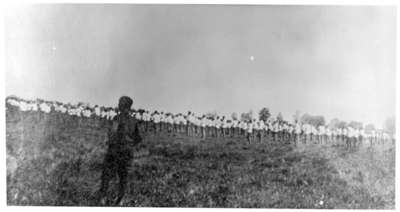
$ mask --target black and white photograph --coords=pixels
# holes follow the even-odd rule
[[[244,4],[80,3],[35,3],[16,6],[4,16],[5,118],[5,150],[6,206],[51,206],[165,208],[362,209],[395,209],[396,83],[396,5],[308,5],[248,4]]]

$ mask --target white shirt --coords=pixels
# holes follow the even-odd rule
[[[237,128],[238,126],[238,120],[233,120],[232,123],[232,127]]]
[[[109,119],[112,120],[117,114],[114,109],[111,109],[109,113]]]
[[[154,113],[153,118],[154,123],[158,123],[162,120],[160,120],[160,115],[159,114],[155,114]]]
[[[67,111],[69,115],[73,116],[74,114],[75,116],[75,109],[73,108],[68,108],[68,111]]]
[[[19,104],[19,109],[22,111],[27,111],[31,109],[29,108],[27,103],[23,101],[22,100]]]
[[[221,126],[221,120],[220,119],[216,119],[215,122],[215,126],[218,130]]]
[[[355,129],[353,134],[353,138],[354,137],[358,138],[360,136],[360,132],[359,129]]]
[[[253,123],[248,123],[247,125],[247,129],[248,133],[252,133],[253,129]]]
[[[86,117],[90,117],[91,115],[91,111],[87,109],[86,108],[83,112],[83,115]]]
[[[171,115],[169,116],[168,117],[168,122],[169,124],[173,124],[174,123],[174,119]]]
[[[227,128],[228,128],[230,124],[227,119],[224,119],[222,123],[222,128],[226,129]]]
[[[185,125],[187,124],[187,122],[186,118],[182,115],[181,115],[177,118],[179,118],[179,123]]]
[[[322,126],[319,126],[318,134],[321,135],[325,135],[325,127],[321,125]]]
[[[267,131],[270,129],[269,124],[265,124],[264,126],[264,130]]]
[[[279,128],[281,128],[279,124],[277,123],[275,123],[273,129],[274,132],[278,132],[282,129]]]
[[[28,110],[37,111],[38,111],[38,107],[37,103],[29,103],[29,107],[30,109]]]
[[[106,118],[107,116],[107,114],[108,112],[104,110],[102,111],[101,112],[101,118]]]
[[[259,130],[264,130],[266,125],[265,124],[263,120],[260,120],[259,123]]]
[[[313,127],[311,125],[307,124],[306,127],[306,134],[312,134],[313,132]]]
[[[205,117],[202,117],[200,120],[201,125],[202,127],[206,127],[207,126],[207,122]]]
[[[208,127],[212,127],[215,126],[214,120],[208,119],[207,120],[207,125]]]
[[[243,122],[240,122],[240,125],[239,125],[241,129],[246,130],[247,128],[247,123]]]
[[[40,104],[39,107],[40,105],[40,110],[46,113],[49,113],[50,112],[50,108],[48,104],[43,102],[43,103]]]
[[[76,111],[75,115],[79,117],[81,117],[82,113],[82,109],[83,108],[79,107],[75,109],[77,110]]]
[[[135,115],[135,119],[140,120],[142,120],[142,116],[138,111]]]
[[[97,116],[101,116],[101,112],[100,107],[95,107],[95,113]]]
[[[17,100],[13,99],[8,99],[7,101],[10,105],[14,106],[19,107],[19,102]]]
[[[340,128],[337,129],[337,134],[340,136],[344,135],[344,131]]]
[[[348,136],[351,137],[356,137],[356,134],[355,129],[354,129],[350,127],[349,126],[348,132]]]
[[[347,136],[348,136],[348,131],[345,127],[343,130],[342,128],[342,135]]]
[[[328,128],[326,130],[326,134],[327,136],[331,136],[332,135],[332,131]]]
[[[192,124],[195,124],[196,123],[196,119],[193,113],[187,116],[187,121]]]
[[[301,125],[300,124],[296,124],[295,129],[295,133],[297,134],[301,134]]]
[[[54,110],[57,112],[61,112],[61,106],[59,104],[55,104],[54,106]]]
[[[66,113],[67,112],[67,108],[63,105],[60,106],[60,110],[62,113]]]
[[[159,115],[160,122],[164,123],[165,121],[165,113],[164,115],[163,113]]]

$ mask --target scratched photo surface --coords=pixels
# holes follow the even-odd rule
[[[154,207],[333,209],[395,209],[395,162],[396,8],[392,6],[212,5],[108,4],[33,4],[14,8],[5,17],[6,134],[7,206],[83,206]]]

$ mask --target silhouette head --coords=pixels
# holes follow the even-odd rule
[[[133,101],[130,97],[126,96],[122,96],[122,98],[121,96],[119,100],[118,109],[122,112],[128,112],[130,109],[133,103]]]

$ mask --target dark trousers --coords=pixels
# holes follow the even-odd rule
[[[124,195],[127,182],[128,168],[132,159],[132,157],[129,151],[125,150],[125,151],[112,152],[108,152],[105,157],[103,165],[103,170],[101,179],[100,198],[104,197],[108,189],[109,183],[110,180],[117,175],[119,179],[119,185],[118,190],[119,194],[115,204],[118,204],[122,199]]]

